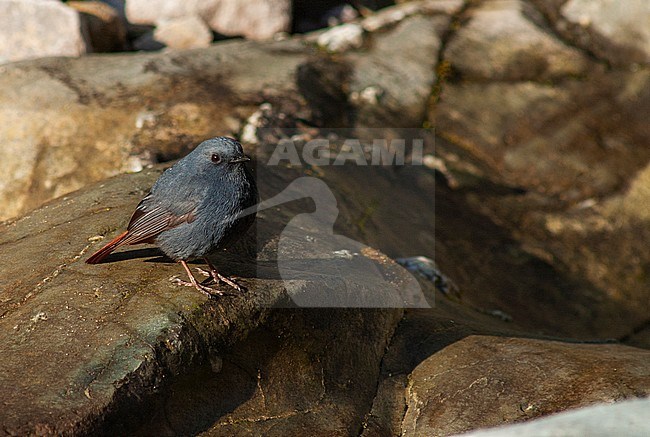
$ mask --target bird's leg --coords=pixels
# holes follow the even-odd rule
[[[228,285],[232,288],[240,292],[245,292],[246,288],[236,283],[233,279],[220,274],[217,270],[215,266],[205,257],[204,260],[210,269],[209,273],[213,280],[217,283],[222,282]]]
[[[179,261],[184,268],[188,275],[190,282],[183,281],[179,278],[174,278],[172,281],[178,285],[194,287],[199,291],[209,297],[217,295],[225,294],[217,290],[213,289],[197,282],[197,281],[191,272],[185,260],[181,260]]]

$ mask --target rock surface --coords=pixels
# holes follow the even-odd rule
[[[643,0],[635,0],[627,1],[624,7],[617,3],[605,0],[588,1],[584,0],[569,0],[561,7],[561,14],[566,20],[601,35],[617,46],[632,49],[639,54],[632,56],[631,60],[650,64],[650,19],[650,4]]]
[[[446,58],[463,78],[475,80],[487,79],[500,80],[551,80],[569,76],[578,76],[587,72],[589,65],[587,57],[576,49],[565,45],[540,24],[543,20],[539,14],[522,1],[516,0],[497,0],[483,3],[472,12],[469,22],[456,32],[446,48]]]
[[[302,435],[307,430],[328,435],[352,435],[356,433],[371,402],[379,370],[378,366],[368,364],[377,362],[386,344],[385,332],[396,321],[393,317],[370,313],[366,310],[341,309],[278,310],[269,316],[268,325],[255,331],[233,351],[220,357],[224,365],[216,375],[207,365],[199,370],[201,376],[193,375],[179,381],[160,399],[154,415],[139,430],[140,434],[172,435],[200,433],[206,436],[285,435]]]
[[[564,40],[582,49],[598,60],[617,67],[630,66],[641,63],[648,66],[648,27],[646,23],[650,20],[650,10],[647,2],[640,0],[632,0],[624,4],[605,0],[586,1],[578,0],[559,1],[529,0],[546,16],[548,21],[553,28]]]
[[[154,39],[167,47],[175,49],[187,49],[207,47],[211,44],[213,38],[210,30],[204,22],[199,18],[195,16],[186,16],[182,17],[161,21],[156,28],[153,35]]]
[[[131,0],[126,3],[126,15],[130,22],[137,24],[155,25],[169,20],[195,16],[205,21],[211,29],[224,35],[233,36],[244,36],[251,39],[269,39],[279,32],[286,32],[290,30],[291,20],[291,2],[287,0],[251,0],[243,2],[238,0],[215,0],[200,2],[185,2],[174,0],[165,0],[151,1]]]
[[[0,16],[0,64],[15,61],[50,56],[78,56],[86,52],[86,47],[84,39],[81,33],[80,21],[77,12],[58,1],[42,0],[1,0],[0,8],[3,12]],[[41,24],[47,22],[47,27]]]
[[[612,402],[631,397],[650,396],[650,351],[619,345],[598,345],[570,344],[526,339],[470,336],[443,349],[418,365],[409,377],[407,396],[407,409],[402,426],[402,435],[442,435],[459,434],[475,427],[487,427],[500,425],[505,422],[516,422],[567,409],[590,405],[599,402]]]
[[[647,262],[640,256],[647,231],[642,217],[645,203],[635,196],[645,197],[641,189],[644,171],[650,161],[650,149],[644,146],[650,133],[647,123],[639,115],[647,112],[650,105],[647,83],[650,78],[648,69],[604,68],[598,58],[585,78],[567,76],[551,83],[530,63],[526,72],[505,82],[499,72],[486,69],[484,77],[447,74],[429,114],[429,120],[444,141],[437,141],[437,152],[447,164],[472,208],[511,229],[523,252],[541,261],[557,267],[566,273],[578,298],[571,300],[575,314],[594,316],[603,330],[593,327],[598,336],[624,339],[647,324],[650,301],[646,280]],[[600,304],[616,298],[626,309],[614,316]],[[487,7],[487,3],[466,9],[468,24]],[[545,13],[551,18],[552,5],[547,2]],[[449,38],[451,42],[463,32],[462,28]],[[449,268],[438,262],[449,275]],[[572,329],[580,329],[569,320]]]
[[[370,43],[374,45],[375,51],[351,54],[357,67],[353,72],[349,85],[350,101],[355,112],[355,123],[362,127],[388,127],[420,128],[425,117],[426,105],[421,104],[427,101],[436,79],[434,72],[441,44],[441,36],[449,24],[449,16],[435,14],[431,16],[418,15],[406,18],[395,26],[390,33],[377,33]],[[404,47],[417,47],[417,50],[404,51]]]
[[[82,263],[90,251],[98,247],[99,234],[112,238],[161,171],[154,169],[118,177],[47,205],[1,228],[0,253],[14,268],[0,272],[2,296],[0,324],[1,350],[8,358],[0,363],[3,407],[0,417],[4,430],[10,434],[47,433],[92,433],[114,427],[128,433],[130,421],[142,421],[143,415],[127,413],[142,399],[165,385],[168,378],[184,372],[193,365],[202,364],[247,335],[272,313],[282,320],[282,311],[269,309],[286,297],[285,288],[310,288],[310,280],[279,277],[268,260],[256,266],[255,259],[270,260],[279,265],[277,236],[290,218],[302,209],[302,204],[294,202],[295,209],[283,207],[262,218],[254,231],[232,256],[219,262],[221,269],[245,278],[240,280],[251,291],[244,295],[226,296],[210,300],[194,290],[173,285],[168,279],[182,270],[151,248],[135,248],[115,254],[104,264],[93,266]],[[330,409],[339,420],[335,429],[353,429],[360,424],[363,402],[370,403],[381,357],[402,309],[332,311],[325,320],[314,309],[303,323],[312,324],[319,320],[322,326],[321,337],[328,336],[332,351],[322,356],[322,342],[305,328],[302,341],[312,341],[302,372],[313,380],[305,383],[315,391],[311,400],[286,398],[283,405],[258,406],[260,399],[251,400],[252,409],[242,406],[243,418],[274,416],[285,419],[284,411],[299,401],[305,410]],[[270,175],[261,167],[257,174],[265,183],[260,186],[264,198],[282,190],[297,173],[285,171]],[[386,257],[369,259],[390,279],[381,288],[395,286],[411,275]],[[267,396],[288,396],[284,387],[258,381],[262,403]],[[262,358],[273,350],[256,347]],[[362,331],[367,338],[362,349],[358,342]],[[339,389],[353,379],[360,385]],[[340,415],[344,399],[350,412]],[[348,366],[340,367],[345,356],[352,360]],[[278,371],[283,371],[282,361],[275,361]],[[309,257],[308,253],[301,255],[293,251],[292,257]],[[348,329],[354,324],[360,328],[354,332]],[[322,364],[309,366],[310,359]]]
[[[259,0],[244,2],[236,0],[222,0],[215,3],[215,8],[208,20],[209,26],[215,31],[225,35],[241,35],[250,39],[260,40],[269,39],[279,32],[289,32],[291,24],[291,11],[292,5],[290,0]]]

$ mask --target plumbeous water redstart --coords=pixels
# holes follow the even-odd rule
[[[177,283],[194,287],[203,293],[209,295],[222,293],[196,280],[187,265],[189,259],[203,258],[210,269],[209,275],[216,284],[223,282],[238,290],[243,288],[230,278],[220,274],[206,256],[211,253],[229,246],[243,235],[255,220],[255,206],[258,201],[258,193],[254,178],[243,162],[251,160],[244,153],[241,145],[235,140],[224,137],[218,137],[203,142],[190,153],[162,174],[152,188],[149,194],[142,199],[132,216],[126,230],[86,260],[90,264],[98,264],[119,246],[143,243],[154,243],[170,258],[182,264],[189,276],[190,283],[176,279]]]

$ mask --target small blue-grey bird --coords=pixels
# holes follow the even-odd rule
[[[98,264],[119,246],[143,243],[154,243],[170,258],[182,264],[189,276],[190,283],[176,279],[177,283],[193,287],[207,295],[223,293],[198,282],[189,269],[186,261],[202,257],[210,268],[210,272],[200,271],[210,277],[217,284],[223,282],[240,291],[242,287],[231,279],[220,274],[207,257],[211,253],[227,247],[241,237],[255,220],[255,206],[259,200],[255,180],[243,162],[251,160],[244,153],[241,145],[235,140],[224,137],[218,137],[203,142],[190,153],[162,174],[152,188],[150,193],[142,199],[131,218],[127,230],[87,259],[85,263]]]

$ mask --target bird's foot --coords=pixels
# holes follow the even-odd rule
[[[214,272],[219,281],[220,281],[228,285],[232,288],[239,292],[245,292],[247,291],[246,287],[243,286],[235,282],[234,278],[230,278],[222,275],[217,272]]]
[[[212,274],[208,271],[204,269],[197,267],[194,269],[200,274],[210,279],[212,279]]]
[[[230,278],[220,274],[216,270],[208,271],[200,268],[196,268],[197,272],[208,278],[200,284],[204,285],[212,282],[217,283],[223,283],[229,286],[239,292],[244,292],[248,290],[245,287],[235,282],[234,278]]]
[[[203,294],[209,297],[219,296],[228,294],[220,290],[209,287],[202,283],[185,281],[176,276],[173,277],[169,280],[176,285],[189,287],[193,287]]]

